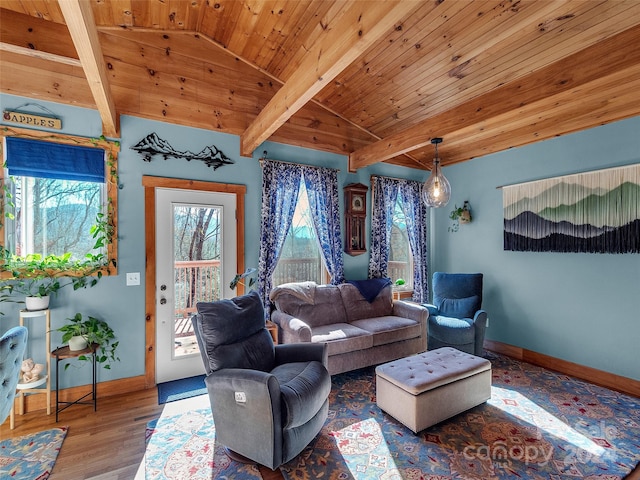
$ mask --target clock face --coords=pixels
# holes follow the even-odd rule
[[[353,211],[355,211],[359,212],[364,210],[364,198],[362,195],[354,194],[352,197],[351,203],[351,207]]]

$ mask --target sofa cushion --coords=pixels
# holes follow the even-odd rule
[[[316,343],[327,342],[327,353],[329,356],[339,354],[365,349],[373,346],[373,335],[369,332],[347,323],[335,323],[337,324],[325,325],[312,328],[312,342]]]
[[[373,334],[373,346],[382,345],[418,337],[422,334],[422,329],[420,323],[414,320],[406,318],[394,316],[384,316],[354,321],[352,325],[367,331]]]
[[[296,318],[303,320],[306,324],[312,327],[344,322],[346,321],[346,315],[340,292],[336,286],[330,285],[316,285],[312,303],[298,296],[283,291],[278,294],[274,301],[277,309]]]
[[[353,284],[345,283],[337,286],[340,292],[346,315],[346,321],[350,323],[354,321],[369,318],[391,315],[393,307],[392,294],[392,285],[386,286],[370,304]]]
[[[429,336],[441,341],[442,343],[450,345],[463,345],[475,342],[475,325],[471,319],[460,319],[439,315],[441,316],[430,316],[428,320],[428,332]]]
[[[480,309],[481,301],[480,297],[477,295],[463,298],[442,298],[436,306],[437,306],[440,315],[457,318],[473,318],[476,311]]]

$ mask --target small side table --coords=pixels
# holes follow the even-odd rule
[[[278,343],[278,325],[275,323],[269,320],[267,320],[265,326],[271,335],[273,340],[273,342],[276,346]]]
[[[51,352],[51,356],[56,359],[56,379],[55,383],[56,399],[56,422],[58,422],[59,413],[71,406],[77,404],[93,404],[95,412],[97,409],[97,392],[96,375],[97,371],[96,352],[99,347],[97,344],[93,344],[92,348],[88,347],[82,350],[74,351],[70,350],[68,346],[59,347]],[[59,401],[59,365],[60,361],[79,357],[82,355],[90,356],[92,364],[92,390],[81,397],[74,401]],[[91,401],[85,401],[83,400],[91,395]]]
[[[413,290],[401,289],[393,289],[393,300],[409,300],[412,298],[413,294]]]

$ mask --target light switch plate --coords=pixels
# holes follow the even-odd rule
[[[129,286],[133,286],[140,285],[140,273],[138,272],[128,272],[130,273],[126,273],[126,285]]]

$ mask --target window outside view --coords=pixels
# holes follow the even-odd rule
[[[298,200],[290,229],[287,235],[283,249],[273,276],[273,287],[284,283],[308,281],[312,281],[321,284],[329,282],[328,274],[323,262],[316,233],[311,216],[306,188],[304,182],[301,182]]]
[[[11,197],[6,199],[14,204],[13,215],[6,219],[6,241],[9,248],[17,255],[24,256],[29,254],[54,255],[72,254],[72,259],[81,260],[89,253],[96,255],[104,252],[104,246],[99,250],[93,250],[95,241],[89,233],[91,228],[96,222],[96,215],[102,211],[104,192],[104,183],[17,176],[9,183],[11,190]]]
[[[403,212],[402,203],[399,196],[398,197],[393,210],[390,249],[388,265],[388,275],[394,283],[399,279],[405,280],[405,284],[398,288],[405,289],[413,289],[413,266],[412,255],[407,232],[405,216]]]
[[[221,278],[222,232],[221,223],[222,208],[212,207],[201,207],[189,205],[175,205],[173,210],[175,297],[175,356],[197,353],[197,346],[190,318],[197,311],[196,302],[218,300],[222,297]]]

